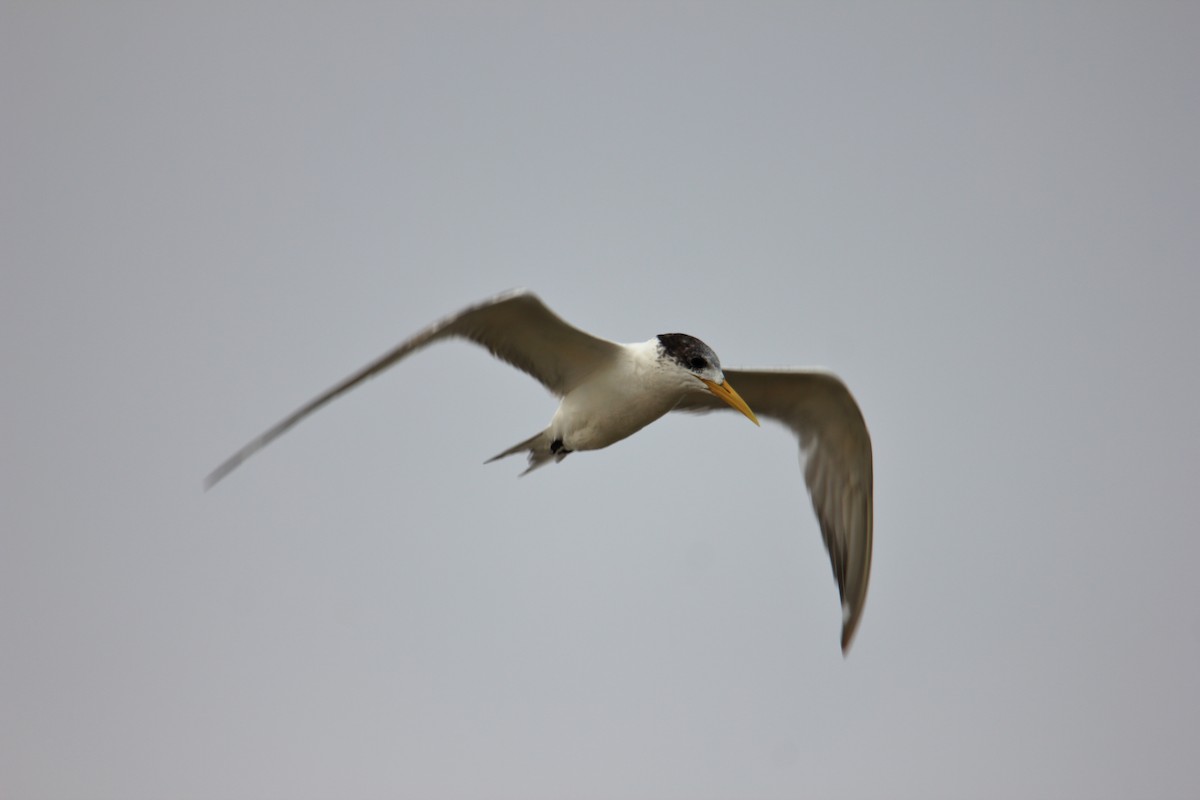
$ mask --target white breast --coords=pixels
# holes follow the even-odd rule
[[[657,339],[646,342],[622,346],[622,351],[611,367],[595,373],[564,397],[549,427],[552,438],[561,439],[568,450],[589,450],[600,449],[629,436],[670,411],[688,388],[689,375],[678,369],[670,369],[659,360]]]

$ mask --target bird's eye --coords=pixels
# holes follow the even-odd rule
[[[708,362],[703,357],[693,357],[690,361],[690,366],[694,369],[698,370],[707,368]]]

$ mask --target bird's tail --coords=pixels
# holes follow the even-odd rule
[[[522,476],[552,461],[560,461],[572,452],[561,447],[561,441],[558,448],[554,448],[549,432],[544,430],[496,455],[484,463],[490,463],[505,457],[528,451],[528,466],[521,474]]]

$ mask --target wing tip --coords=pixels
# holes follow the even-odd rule
[[[235,457],[223,463],[207,475],[203,481],[203,490],[207,492],[224,478],[240,464],[243,459]]]
[[[842,654],[844,658],[848,657],[854,636],[853,632],[848,628],[844,626],[841,639],[841,646]]]
[[[862,614],[862,607],[861,603],[857,608],[852,608],[847,604],[843,604],[843,626],[841,638],[841,646],[843,657],[848,657],[849,652],[855,638]]]

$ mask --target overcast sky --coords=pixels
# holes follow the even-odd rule
[[[1200,7],[1192,3],[28,3],[0,8],[0,365],[0,796],[14,800],[205,798],[1185,798],[1200,785],[1200,542],[1196,509],[1200,322]],[[621,342],[682,330],[706,340],[728,366],[826,366],[841,375],[859,400],[874,439],[876,544],[870,597],[852,652],[841,657],[837,592],[788,432],[732,414],[664,419],[624,442],[518,479],[522,461],[481,462],[546,425],[556,403],[537,383],[465,343],[438,344],[320,412],[205,494],[201,479],[225,457],[302,402],[441,315],[518,285],[533,289],[572,323]]]

